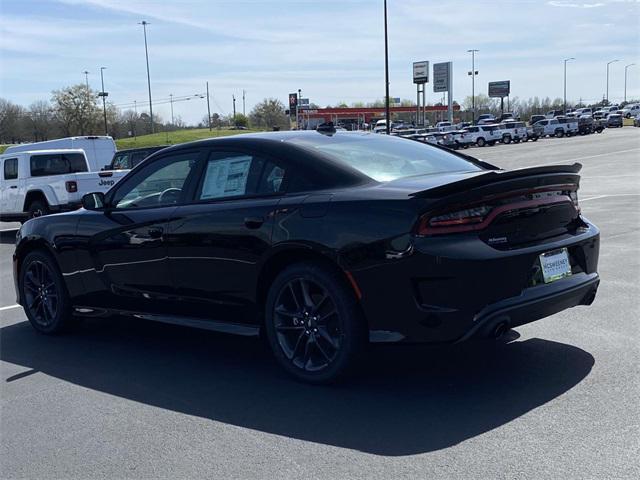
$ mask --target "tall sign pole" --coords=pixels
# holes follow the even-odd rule
[[[428,72],[429,72],[429,61],[413,62],[413,81],[417,87],[417,108],[416,123],[424,125],[425,123],[425,117],[426,99],[425,95],[426,85],[429,80]],[[420,95],[422,92],[422,110],[420,107]]]
[[[475,124],[476,115],[475,100],[475,76],[479,73],[475,69],[475,53],[480,51],[476,49],[471,49],[466,52],[470,52],[472,55],[472,69],[469,74],[472,78],[472,124]]]
[[[100,93],[99,94],[102,98],[104,123],[105,135],[108,135],[107,114],[106,113],[106,96],[108,96],[108,94],[104,89],[104,79],[103,72],[106,67],[100,67],[101,79],[101,83],[102,89]]]

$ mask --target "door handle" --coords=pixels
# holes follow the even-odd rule
[[[153,227],[155,228],[150,228],[147,233],[148,233],[149,237],[154,238],[152,239],[157,239],[161,237],[163,233],[163,229],[160,227]]]
[[[245,226],[250,229],[257,229],[261,227],[264,222],[264,218],[262,217],[245,217],[244,222]]]
[[[19,188],[16,186],[18,185],[12,185],[8,188],[15,189]]]

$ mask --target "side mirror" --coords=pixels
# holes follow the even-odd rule
[[[81,202],[83,207],[87,210],[102,210],[105,206],[105,197],[104,193],[100,192],[95,192],[83,195]]]

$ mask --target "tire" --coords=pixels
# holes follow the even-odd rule
[[[531,136],[531,141],[534,142],[536,142],[537,141],[539,137],[537,136],[533,136],[532,138]]]
[[[510,144],[512,139],[511,138],[510,136],[504,136],[502,140],[503,143],[506,144]]]
[[[518,137],[517,137],[513,139],[514,143],[520,143],[521,141],[521,139]],[[522,141],[525,141],[524,138]]]
[[[29,205],[27,210],[29,219],[49,214],[50,212],[48,204],[44,201],[38,199],[32,201]]]
[[[564,131],[559,129],[560,130],[556,130],[555,135],[558,138],[562,138],[564,135]]]
[[[476,145],[479,147],[484,147],[486,144],[485,139],[481,137],[476,140]]]
[[[55,334],[65,330],[71,324],[71,310],[69,297],[60,271],[54,259],[46,252],[38,250],[30,253],[25,257],[22,263],[19,276],[19,288],[21,301],[27,317],[34,329],[43,334]]]
[[[279,364],[294,378],[308,383],[323,384],[334,382],[352,371],[361,357],[367,341],[367,330],[365,322],[356,300],[353,290],[340,273],[314,262],[300,262],[287,267],[274,280],[268,293],[265,309],[265,327],[269,344]]]

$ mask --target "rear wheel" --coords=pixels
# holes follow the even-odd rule
[[[266,305],[265,324],[268,341],[277,360],[285,370],[299,380],[312,383],[329,383],[343,376],[352,369],[361,353],[366,342],[366,327],[353,292],[340,274],[322,265],[309,262],[302,262],[286,268],[274,281],[268,294]]]
[[[560,129],[558,129],[557,131],[556,129],[555,136],[558,138],[562,138],[564,135],[564,131]]]
[[[31,202],[27,210],[29,219],[49,214],[49,209],[48,204],[44,201],[39,199]]]
[[[510,144],[511,142],[511,137],[507,135],[503,137],[502,142],[505,144]]]
[[[34,328],[41,333],[50,334],[59,332],[66,328],[70,322],[71,313],[70,304],[62,276],[53,258],[47,253],[43,251],[35,251],[28,254],[22,263],[19,278],[20,295],[27,317]]]

